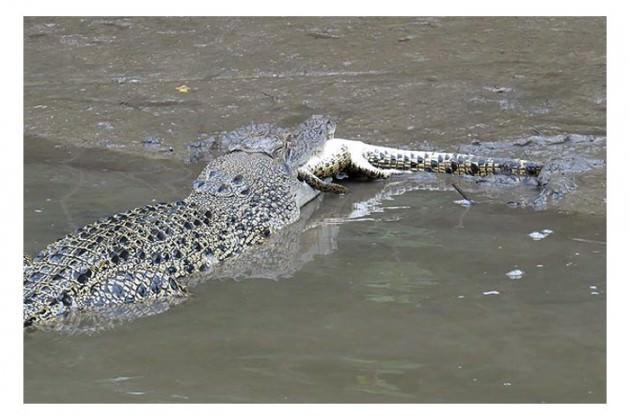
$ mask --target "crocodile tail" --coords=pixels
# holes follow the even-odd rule
[[[495,174],[518,176],[538,176],[543,167],[542,163],[526,160],[503,158],[493,158],[481,157],[468,154],[450,153],[426,151],[413,151],[384,147],[368,146],[363,155],[371,165],[381,169],[391,169],[405,171],[421,171],[462,175],[484,176]]]

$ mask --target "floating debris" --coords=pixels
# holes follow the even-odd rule
[[[499,295],[500,293],[499,291],[495,290],[490,290],[492,291],[488,291],[481,293],[484,295]]]
[[[503,93],[512,92],[513,90],[512,88],[508,87],[493,87],[485,86],[484,89],[485,90],[495,93]]]
[[[115,377],[101,380],[98,381],[104,381],[114,383],[127,381],[139,378],[142,378],[142,376],[119,376]]]
[[[175,88],[180,93],[185,94],[190,92],[191,90],[192,89],[188,86],[184,84],[181,85]]]
[[[534,240],[541,240],[553,233],[553,231],[549,229],[545,229],[539,232],[535,231],[529,234],[529,238],[530,237]]]
[[[462,196],[463,200],[454,201],[454,203],[464,206],[464,207],[468,207],[475,203],[475,202],[466,195],[457,184],[453,183],[452,185],[455,190]]]
[[[531,233],[530,232],[529,237],[530,237],[534,240],[541,240],[545,238],[546,236],[539,232],[536,231]]]
[[[519,269],[515,269],[505,274],[509,277],[509,278],[514,280],[519,279],[521,279],[525,273],[525,272]]]
[[[463,200],[456,200],[452,202],[463,207],[470,207],[472,204],[472,202],[466,199],[461,199]]]
[[[133,395],[143,395],[147,393],[140,391],[139,391],[127,391],[126,394]]]

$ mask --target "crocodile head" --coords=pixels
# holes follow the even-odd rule
[[[321,151],[326,141],[334,137],[336,126],[335,122],[331,119],[324,116],[317,115],[310,118],[298,126],[292,135],[288,136],[280,156],[291,170],[297,170],[298,167],[304,164],[313,156]]]
[[[225,134],[221,137],[220,146],[227,155],[236,153],[265,155],[276,161],[289,177],[297,179],[297,170],[312,157],[322,151],[326,141],[334,137],[336,125],[333,120],[324,116],[316,115],[311,117],[293,129],[280,128],[270,124],[251,124]],[[264,176],[256,171],[255,164],[251,160],[239,159],[233,161],[241,161],[245,163],[232,173],[217,169],[221,164],[216,165],[220,157],[211,161],[193,183],[191,199],[203,202],[209,199],[222,198],[237,198],[251,194],[253,183],[248,174],[253,174],[253,178]],[[314,198],[318,194],[312,188],[300,182],[295,182],[292,186],[295,190],[297,207],[300,207]]]
[[[253,123],[222,135],[220,139],[219,147],[223,153],[237,152],[262,153],[285,163],[290,171],[294,171],[301,165],[305,163],[315,154],[322,150],[324,143],[329,139],[333,138],[336,126],[333,120],[324,116],[314,115],[293,129],[281,128],[271,124],[261,124]]]
[[[240,152],[248,154],[261,154],[272,158],[282,166],[288,175],[297,178],[297,170],[312,157],[322,151],[326,141],[334,137],[336,126],[335,121],[325,116],[315,115],[293,128],[282,128],[272,124],[261,124],[253,123],[221,135],[218,142],[218,151],[224,155]],[[249,183],[238,174],[231,176],[217,170],[213,161],[217,159],[216,155],[193,183],[192,197],[210,196],[221,197],[237,196],[249,193]],[[313,199],[319,193],[305,184],[299,181],[296,185],[298,207]],[[242,168],[243,173],[255,169],[250,164]]]

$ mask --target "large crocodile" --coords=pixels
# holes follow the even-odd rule
[[[335,124],[325,117],[313,117],[293,130],[281,130],[270,136],[254,136],[255,125],[232,132],[228,153],[211,161],[194,181],[191,194],[181,201],[149,205],[116,214],[83,227],[49,245],[31,260],[24,258],[24,326],[47,327],[64,318],[80,312],[96,312],[114,307],[140,307],[156,303],[181,299],[187,292],[186,279],[196,273],[209,271],[266,241],[275,232],[299,219],[301,208],[321,191],[346,192],[345,186],[327,182],[326,178],[343,173],[371,178],[387,177],[394,173],[418,170],[475,175],[500,174],[537,176],[543,165],[522,160],[480,158],[469,155],[401,150],[334,138]]]

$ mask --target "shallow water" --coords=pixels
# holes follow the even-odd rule
[[[25,335],[25,401],[191,401],[317,401],[538,402],[602,401],[604,397],[605,339],[605,218],[512,208],[489,200],[465,209],[453,202],[461,198],[453,191],[414,190],[428,183],[422,176],[407,176],[385,182],[351,183],[352,192],[345,196],[326,196],[305,208],[305,216],[286,240],[297,243],[292,265],[279,264],[276,271],[240,275],[251,280],[205,282],[194,289],[192,299],[158,316],[141,319],[92,336],[71,336],[36,332]],[[105,214],[147,202],[178,198],[190,182],[192,167],[168,162],[126,158],[111,152],[94,153],[65,147],[34,149],[27,145],[25,222],[26,252],[31,253],[65,232]],[[528,234],[550,228],[554,233],[536,242]],[[526,273],[520,280],[509,279],[506,273],[518,268]]]
[[[275,263],[238,272],[238,281],[206,281],[193,289],[193,298],[163,314],[134,321],[97,334],[72,336],[37,332],[24,334],[25,402],[605,402],[606,298],[605,170],[599,166],[578,176],[576,192],[544,211],[505,206],[513,197],[535,195],[528,185],[509,188],[457,180],[478,204],[466,209],[454,202],[461,198],[446,179],[417,174],[373,183],[351,182],[348,196],[325,196],[308,205],[300,222],[285,231],[280,241],[292,246],[275,250]],[[202,164],[184,163],[192,157],[187,144],[255,120],[290,125],[318,112],[336,118],[339,136],[382,144],[450,150],[475,146],[476,139],[499,154],[547,159],[558,154],[578,154],[590,159],[605,159],[605,22],[599,19],[67,19],[36,18],[25,21],[25,252],[31,254],[74,228],[102,216],[151,202],[185,197]],[[529,144],[528,140],[569,134],[591,136],[589,141]],[[528,235],[546,229],[554,231],[539,241]],[[185,95],[174,89],[184,83],[193,89]],[[518,269],[525,272],[519,280],[505,274]]]

